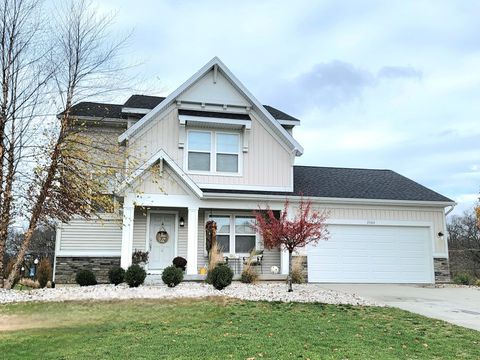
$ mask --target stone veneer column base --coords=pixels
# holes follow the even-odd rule
[[[84,269],[89,269],[94,273],[99,283],[108,283],[108,272],[111,267],[120,265],[120,257],[56,257],[55,280],[56,284],[62,284],[75,283],[75,276],[78,271]]]
[[[434,258],[434,267],[435,279],[435,283],[447,283],[451,282],[450,271],[449,266],[449,262],[448,258]]]
[[[304,279],[305,282],[308,283],[308,265],[307,256],[294,256],[294,258],[301,258],[302,260],[303,275]]]

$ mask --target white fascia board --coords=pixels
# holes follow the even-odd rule
[[[179,121],[192,122],[206,123],[217,124],[223,124],[243,126],[248,129],[252,128],[251,127],[251,120],[232,119],[228,118],[216,117],[205,117],[197,116],[183,115],[179,115]]]
[[[146,114],[152,110],[153,109],[141,108],[123,107],[121,111],[123,112],[121,113],[139,114]]]
[[[155,116],[164,109],[182,93],[204,75],[216,64],[240,91],[244,93],[245,95],[259,110],[269,121],[269,122],[280,136],[288,143],[289,143],[296,155],[299,156],[303,153],[303,148],[280,124],[234,75],[218,57],[214,57],[191,77],[169,95],[159,104],[136,123],[119,136],[118,141],[121,143],[127,140]]]
[[[125,190],[127,186],[131,185],[137,178],[141,176],[152,166],[159,160],[164,160],[176,174],[188,187],[192,191],[200,198],[204,197],[203,196],[203,192],[189,176],[167,155],[163,149],[161,149],[153,155],[127,178],[120,187],[119,190],[120,192]]]
[[[287,120],[277,119],[278,122],[282,125],[292,126],[296,126],[300,125],[300,121],[294,120]]]
[[[384,205],[405,206],[428,207],[436,207],[443,208],[456,203],[448,202],[424,201],[402,200],[367,199],[341,198],[311,197],[305,196],[303,198],[310,200],[314,203],[331,204],[371,205]],[[297,196],[291,196],[287,194],[280,195],[276,194],[246,194],[224,193],[207,193],[203,195],[205,199],[224,199],[228,198],[237,199],[250,199],[273,200],[284,200],[287,198],[292,202],[300,201],[303,197]]]
[[[265,186],[245,185],[241,185],[219,184],[198,184],[199,188],[206,189],[227,190],[250,191],[260,191],[283,192],[293,192],[293,186]]]

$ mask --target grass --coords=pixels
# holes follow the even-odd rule
[[[105,302],[32,303],[0,305],[0,324],[13,324],[14,331],[0,331],[0,357],[7,359],[175,359],[264,359],[406,359],[480,359],[480,333],[396,309],[387,308],[340,306],[316,304],[292,304],[257,302],[247,302],[217,298],[202,300],[155,301],[144,300]]]

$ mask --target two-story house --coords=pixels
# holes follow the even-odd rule
[[[295,166],[295,158],[303,154],[303,147],[294,139],[294,129],[301,121],[270,106],[262,105],[216,56],[167,97],[133,95],[123,104],[78,103],[73,109],[73,114],[91,125],[93,132],[107,134],[122,147],[127,175],[121,186],[115,190],[115,197],[120,205],[120,211],[102,215],[102,219],[75,219],[57,227],[55,274],[56,282],[72,282],[77,269],[89,267],[103,276],[113,264],[129,267],[134,249],[149,251],[148,274],[159,274],[177,255],[187,259],[186,279],[195,279],[208,260],[205,245],[205,223],[212,218],[218,225],[217,239],[226,256],[242,258],[253,249],[263,250],[262,241],[249,225],[253,220],[252,211],[268,204],[272,209],[281,210],[287,197],[293,210],[302,196],[311,200],[316,208],[329,210],[329,240],[304,250],[300,255],[307,256],[309,282],[432,283],[449,277],[445,211],[454,207],[453,201],[390,170],[357,169],[307,166]],[[262,272],[266,275],[276,266],[282,275],[288,273],[288,255],[277,249],[264,250]],[[169,234],[157,242],[159,230]]]

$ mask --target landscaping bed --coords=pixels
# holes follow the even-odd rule
[[[141,286],[137,288],[130,288],[124,284],[116,285],[100,285],[79,287],[75,286],[58,287],[53,289],[49,288],[30,290],[0,290],[0,303],[43,301],[51,302],[56,301],[91,300],[161,299],[182,298],[201,298],[215,296],[222,296],[236,298],[244,300],[254,300],[290,302],[315,302],[331,304],[370,305],[380,305],[356,295],[325,289],[320,285],[314,284],[299,284],[294,286],[294,292],[288,293],[286,284],[282,282],[263,282],[255,284],[245,284],[238,282],[234,282],[228,287],[220,291],[208,284],[193,282],[184,282],[171,289],[165,285],[153,286]]]

